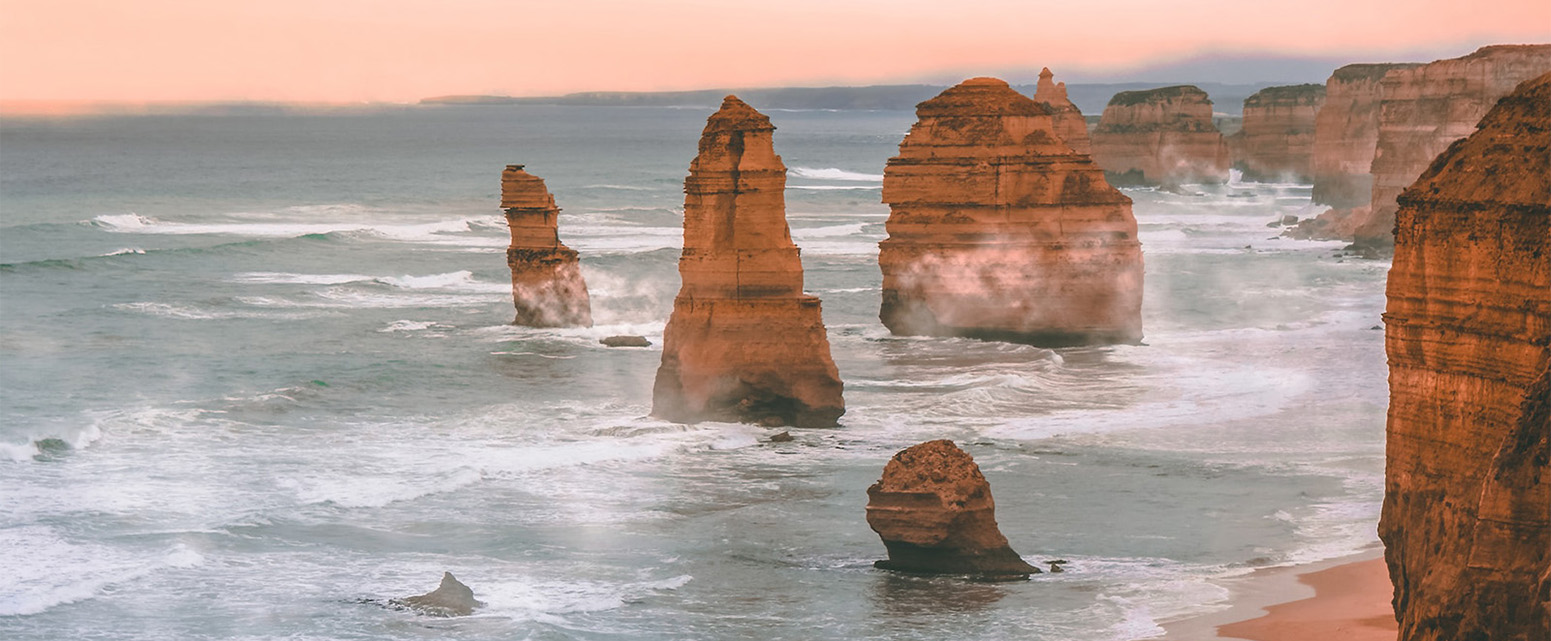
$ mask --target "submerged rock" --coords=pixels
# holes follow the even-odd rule
[[[600,343],[609,347],[648,347],[653,344],[643,336],[631,335],[619,335],[617,336],[611,336],[600,339]]]
[[[458,581],[449,571],[445,573],[437,590],[421,595],[388,601],[390,605],[408,608],[425,615],[446,617],[470,615],[477,607],[484,607],[484,603],[475,599],[471,588]]]
[[[522,165],[508,165],[502,175],[502,204],[511,234],[511,244],[506,253],[512,276],[514,303],[517,310],[513,324],[534,327],[591,326],[590,299],[580,270],[578,253],[560,242],[557,231],[559,210],[542,179],[525,172]]]
[[[888,559],[876,562],[876,567],[898,571],[934,574],[968,574],[1010,578],[1026,577],[1042,571],[1022,560],[999,531],[994,515],[994,504],[989,485],[972,458],[949,440],[936,440],[915,445],[896,454],[885,467],[882,478],[868,489],[869,502],[866,508],[867,523],[880,536],[888,551]]]

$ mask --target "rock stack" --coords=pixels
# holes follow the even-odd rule
[[[1080,110],[1068,97],[1065,83],[1053,83],[1053,72],[1047,67],[1042,69],[1033,99],[1044,106],[1052,113],[1054,129],[1057,135],[1079,154],[1087,155],[1091,154],[1091,143],[1086,120]]]
[[[1242,130],[1230,138],[1230,147],[1234,152],[1233,166],[1241,171],[1246,179],[1261,181],[1309,181],[1312,175],[1311,164],[1316,116],[1325,99],[1326,87],[1318,84],[1269,87],[1256,92],[1244,101]]]
[[[1393,64],[1352,64],[1337,69],[1326,82],[1325,102],[1316,115],[1311,165],[1313,176],[1313,202],[1346,209],[1368,205],[1371,200],[1372,176],[1370,172],[1377,141],[1381,80],[1389,71],[1419,66],[1413,63]]]
[[[1076,152],[1056,134],[1051,111],[996,79],[976,77],[918,105],[918,119],[885,169],[882,197],[892,210],[887,223],[888,238],[880,243],[879,263],[883,273],[882,321],[896,335],[972,336],[1049,346],[1137,342],[1141,339],[1142,256],[1130,199],[1106,183],[1102,170],[1088,156]]]
[[[587,289],[579,268],[578,253],[560,242],[557,231],[559,211],[543,180],[524,171],[522,165],[508,165],[502,175],[502,203],[511,234],[507,257],[512,276],[514,301],[516,309],[514,324],[535,327],[591,326],[590,301]]]
[[[806,427],[834,426],[844,411],[841,381],[831,356],[818,298],[803,293],[803,269],[785,219],[784,195],[786,169],[773,149],[770,119],[734,96],[727,96],[718,112],[709,118],[685,184],[684,245],[679,265],[682,283],[664,334],[663,358],[654,385],[653,415],[675,421],[723,420]]]
[[[1527,641],[1551,638],[1551,381],[1551,73],[1523,84],[1486,114],[1475,134],[1449,147],[1398,199],[1395,253],[1387,289],[1386,338],[1391,391],[1387,428],[1386,492],[1379,529],[1395,590],[1394,600],[1402,641],[1485,639]]]
[[[1104,170],[1110,182],[1117,184],[1141,184],[1220,183],[1227,180],[1230,158],[1223,136],[1213,123],[1211,102],[1205,92],[1194,86],[1182,85],[1149,90],[1120,92],[1110,100],[1092,137],[1093,158]]]
[[[1042,572],[1013,551],[997,526],[990,486],[971,457],[949,440],[937,440],[915,445],[896,454],[885,467],[882,478],[868,489],[867,522],[887,547],[888,559],[874,563],[879,568],[917,573],[970,574],[1014,578]]]

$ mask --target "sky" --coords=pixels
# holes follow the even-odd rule
[[[1214,52],[1350,58],[1353,63],[1398,60],[1402,52],[1439,51],[1461,56],[1480,44],[1551,42],[1551,0],[1232,0],[1068,0],[1063,2],[1001,0],[502,0],[0,0],[0,100],[161,102],[184,101],[412,102],[424,97],[454,94],[541,95],[604,90],[642,91],[732,87],[892,84],[1050,67],[1057,70],[1113,71],[1145,67]]]

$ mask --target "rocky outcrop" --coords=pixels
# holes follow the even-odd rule
[[[1042,104],[1051,112],[1056,135],[1064,141],[1078,154],[1091,155],[1091,143],[1086,120],[1080,110],[1068,97],[1065,83],[1054,83],[1051,69],[1047,67],[1042,69],[1033,99],[1037,103]]]
[[[1325,86],[1316,84],[1268,87],[1257,92],[1243,102],[1242,130],[1230,138],[1230,147],[1233,151],[1233,166],[1241,171],[1244,178],[1259,181],[1288,181],[1306,182],[1312,180],[1311,161],[1313,148],[1316,115],[1325,99]]]
[[[1105,171],[1110,182],[1117,184],[1164,184],[1225,182],[1228,176],[1229,153],[1223,137],[1212,120],[1212,103],[1205,92],[1194,86],[1182,85],[1149,90],[1120,92],[1110,100],[1092,137],[1093,158]]]
[[[1358,246],[1392,247],[1397,195],[1429,166],[1433,159],[1453,142],[1469,134],[1494,103],[1525,80],[1551,71],[1551,45],[1501,45],[1484,47],[1465,57],[1437,61],[1423,66],[1391,72],[1381,81],[1383,99],[1380,107],[1378,139],[1372,164],[1373,192],[1365,222],[1357,229],[1353,240]]]
[[[685,184],[684,245],[679,264],[682,285],[664,334],[663,358],[654,385],[653,415],[675,421],[723,420],[816,427],[833,426],[844,411],[841,381],[831,356],[818,298],[803,293],[803,269],[786,224],[784,198],[786,169],[772,148],[773,127],[768,118],[734,96],[727,96],[718,112],[709,118]]]
[[[1041,572],[1013,551],[997,526],[990,486],[971,457],[949,440],[937,440],[915,445],[896,454],[885,467],[882,478],[868,489],[867,522],[887,547],[888,559],[874,563],[878,568],[919,573],[968,574],[1017,577]]]
[[[1551,423],[1551,73],[1525,83],[1491,109],[1472,136],[1449,147],[1398,200],[1395,255],[1389,277],[1386,335],[1391,391],[1387,430],[1386,494],[1379,528],[1395,590],[1394,603],[1403,641],[1478,639],[1529,641],[1551,638]]]
[[[477,607],[484,607],[484,603],[475,599],[471,589],[459,581],[449,572],[445,572],[438,588],[428,594],[390,600],[388,605],[407,608],[426,615],[446,617],[470,615]]]
[[[995,79],[977,77],[917,106],[918,119],[886,166],[881,198],[892,208],[878,258],[883,274],[882,321],[895,335],[964,336],[1051,346],[1138,342],[1141,337],[1142,256],[1130,199],[1108,184],[1098,166],[1087,156],[1075,152],[1056,134],[1050,111]]]
[[[508,165],[502,174],[502,203],[511,234],[511,243],[507,251],[507,260],[512,273],[513,291],[516,314],[514,324],[535,327],[591,326],[590,299],[579,266],[578,253],[560,242],[557,231],[559,211],[543,180],[524,171],[523,165]]]
[[[1337,69],[1327,81],[1324,105],[1319,109],[1316,119],[1311,163],[1313,176],[1313,202],[1342,209],[1366,206],[1371,200],[1372,176],[1370,172],[1377,141],[1381,80],[1391,70],[1412,68],[1420,65],[1414,63],[1352,64]]]

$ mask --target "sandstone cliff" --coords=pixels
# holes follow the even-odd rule
[[[1149,90],[1120,92],[1110,100],[1092,137],[1093,158],[1104,170],[1111,183],[1119,184],[1171,184],[1227,181],[1229,165],[1229,153],[1223,137],[1212,121],[1212,103],[1205,92],[1194,86],[1184,85]]]
[[[579,268],[578,253],[560,242],[557,231],[559,210],[542,179],[525,172],[522,165],[508,165],[502,175],[502,202],[511,235],[507,258],[512,273],[513,291],[516,314],[513,324],[540,327],[591,326],[590,299]]]
[[[1054,132],[1077,153],[1087,155],[1091,154],[1091,143],[1086,120],[1080,110],[1068,97],[1065,83],[1054,83],[1053,74],[1047,66],[1041,71],[1033,100],[1043,105],[1052,113]]]
[[[1387,429],[1386,495],[1379,529],[1395,589],[1395,607],[1403,641],[1461,640],[1538,641],[1551,638],[1551,384],[1551,73],[1525,83],[1495,106],[1470,137],[1447,148],[1399,198],[1395,255],[1388,283],[1386,347],[1390,364],[1391,397]]]
[[[1372,164],[1373,192],[1365,222],[1355,231],[1354,242],[1360,246],[1387,247],[1392,246],[1397,195],[1415,180],[1432,161],[1453,142],[1469,134],[1494,103],[1525,80],[1551,71],[1551,45],[1503,45],[1484,47],[1467,56],[1391,72],[1381,82],[1383,99],[1380,107],[1378,139]]]
[[[950,440],[936,440],[912,446],[896,454],[886,466],[881,479],[869,488],[866,515],[869,526],[877,532],[888,550],[888,559],[875,563],[877,567],[908,572],[1024,576],[1041,572],[1013,551],[997,526],[990,486],[971,457]]]
[[[719,111],[709,118],[685,184],[684,245],[679,265],[682,284],[664,334],[663,356],[654,387],[653,415],[675,421],[723,420],[816,427],[833,426],[844,411],[841,385],[821,318],[820,300],[803,293],[803,269],[785,219],[784,192],[787,171],[772,147],[773,127],[768,118],[734,96],[727,96]]]
[[[1241,170],[1245,179],[1261,181],[1291,181],[1306,182],[1312,179],[1311,163],[1316,115],[1325,99],[1325,86],[1316,84],[1269,87],[1254,94],[1244,101],[1242,130],[1230,138],[1230,147],[1233,151],[1233,166]]]
[[[1391,70],[1412,68],[1420,65],[1412,63],[1394,64],[1352,64],[1337,69],[1327,81],[1325,100],[1316,117],[1312,156],[1313,198],[1314,203],[1346,209],[1368,205],[1371,200],[1372,177],[1370,171],[1377,142],[1380,95],[1380,80]]]
[[[883,276],[882,320],[895,335],[966,336],[1052,346],[1140,341],[1141,336],[1142,256],[1130,199],[1108,184],[1098,166],[1087,156],[1073,151],[1056,133],[1049,110],[993,78],[970,79],[917,106],[918,119],[885,169],[882,198],[892,208],[878,257]]]

